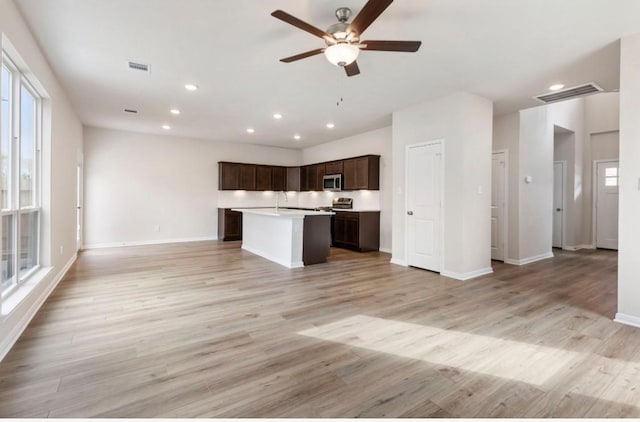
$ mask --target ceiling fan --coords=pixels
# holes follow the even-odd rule
[[[360,73],[356,60],[361,50],[367,50],[401,52],[416,52],[421,45],[421,41],[361,41],[360,38],[362,34],[382,13],[394,0],[369,0],[352,22],[348,22],[352,12],[349,8],[344,7],[336,9],[336,16],[339,22],[331,26],[324,31],[305,22],[281,10],[274,11],[271,15],[281,20],[324,40],[327,46],[282,59],[280,61],[288,63],[323,53],[332,64],[345,68],[347,76],[354,76]]]

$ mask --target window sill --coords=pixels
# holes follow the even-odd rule
[[[21,284],[8,296],[2,299],[1,308],[1,314],[3,319],[11,315],[19,306],[31,293],[49,274],[54,267],[41,267],[31,274],[27,281]]]

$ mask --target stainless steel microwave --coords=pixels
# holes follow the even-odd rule
[[[343,183],[343,179],[342,174],[333,174],[331,175],[325,175],[323,178],[323,191],[342,191]]]

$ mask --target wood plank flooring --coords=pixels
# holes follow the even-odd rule
[[[360,254],[335,249],[328,263],[290,270],[241,250],[239,242],[200,242],[84,251],[0,366],[0,417],[640,417],[640,330],[612,322],[616,307],[616,252],[607,251],[556,252],[555,258],[520,267],[494,263],[493,275],[462,282],[421,270],[391,265],[387,253]]]

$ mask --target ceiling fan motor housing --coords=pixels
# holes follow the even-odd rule
[[[346,7],[341,7],[343,8],[338,8],[335,13],[337,19],[342,23],[346,23],[351,15],[352,13],[351,9],[350,9]]]

